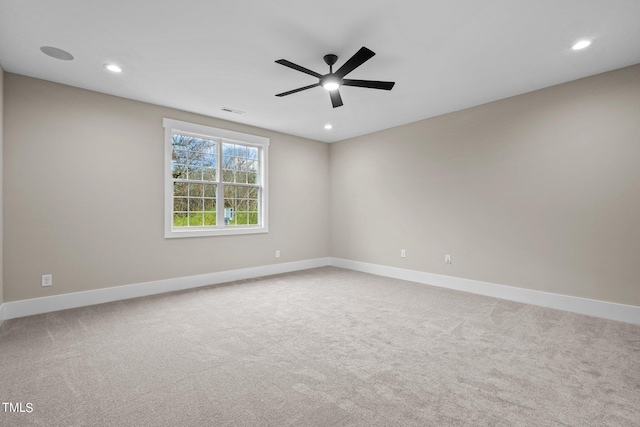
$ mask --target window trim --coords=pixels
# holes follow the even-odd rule
[[[163,126],[165,130],[164,171],[165,201],[164,206],[165,213],[164,238],[176,238],[233,235],[268,233],[268,149],[270,142],[269,138],[202,125],[167,118],[163,118]],[[204,227],[200,229],[174,229],[173,224],[173,202],[172,156],[173,146],[172,139],[175,132],[210,138],[214,140],[222,139],[230,142],[258,147],[259,151],[260,171],[259,180],[261,187],[261,194],[259,218],[261,223],[256,226],[226,226],[219,224],[214,227]],[[217,203],[223,203],[221,196],[221,189],[224,183],[218,181],[218,192]]]

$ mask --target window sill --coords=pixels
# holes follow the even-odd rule
[[[206,237],[213,236],[243,235],[252,234],[268,233],[268,227],[254,226],[256,227],[244,227],[212,228],[208,229],[204,228],[198,229],[191,229],[171,230],[165,231],[165,239],[174,238]]]

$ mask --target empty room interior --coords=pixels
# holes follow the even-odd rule
[[[87,1],[0,0],[0,426],[640,426],[640,1],[510,1],[330,1],[319,4],[289,0],[254,2]]]

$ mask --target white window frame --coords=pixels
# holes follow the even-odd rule
[[[206,236],[235,235],[262,233],[268,233],[268,156],[269,138],[216,128],[172,119],[164,118],[162,123],[165,130],[165,164],[164,171],[165,193],[165,238],[201,237]],[[208,227],[173,227],[174,191],[172,169],[173,133],[182,133],[214,140],[220,146],[224,142],[253,146],[259,148],[259,158],[260,166],[259,177],[260,189],[259,212],[259,225],[236,226],[225,226],[223,221],[224,215],[223,184],[221,177],[222,171],[218,167],[217,195],[216,199],[217,225]]]

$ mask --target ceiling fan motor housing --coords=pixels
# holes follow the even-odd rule
[[[331,67],[335,64],[338,58],[337,55],[333,54],[328,54],[324,56],[324,59],[325,63]]]

